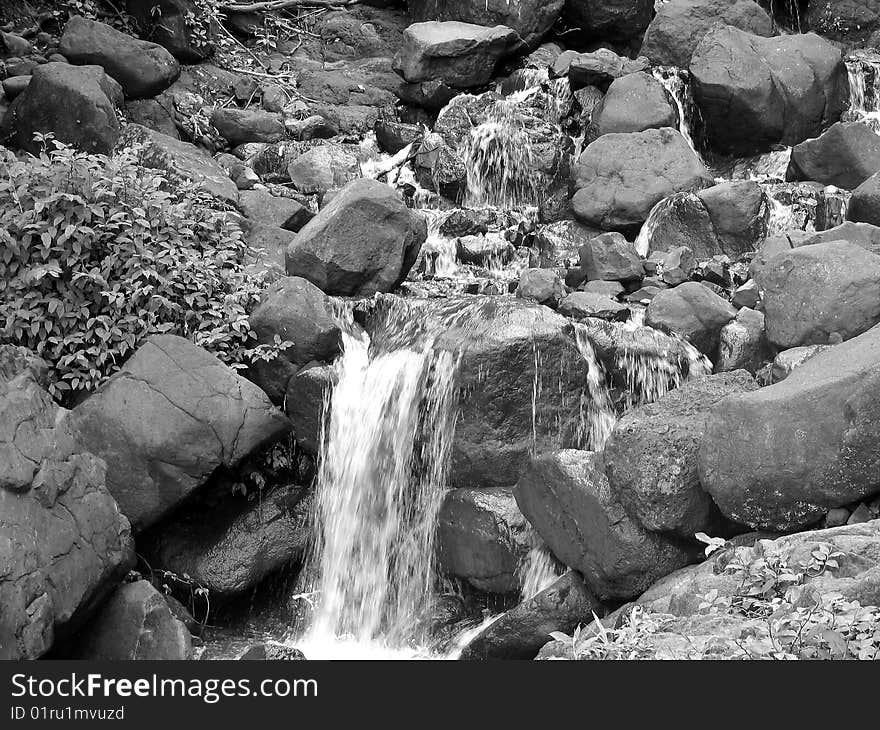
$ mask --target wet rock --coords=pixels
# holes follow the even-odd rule
[[[514,30],[501,25],[492,28],[468,23],[430,21],[411,25],[404,33],[403,45],[394,58],[394,68],[408,83],[419,83],[429,81],[440,81],[452,87],[463,89],[482,86],[489,81],[498,62],[516,50],[521,41]]]
[[[852,194],[846,215],[848,221],[865,223],[880,227],[880,173],[875,173],[856,188]]]
[[[801,235],[790,237],[794,247],[798,247],[834,241],[843,241],[860,246],[875,254],[880,255],[880,227],[864,223],[847,221],[842,224],[830,229],[814,232],[801,232]]]
[[[772,363],[771,376],[771,383],[780,382],[789,376],[795,368],[798,367],[812,357],[828,349],[828,345],[811,345],[787,349],[777,354]]]
[[[766,151],[774,144],[794,145],[816,135],[838,119],[847,106],[848,90],[847,74],[841,53],[834,45],[814,34],[780,36],[764,38],[727,26],[713,29],[703,38],[694,53],[690,67],[691,79],[695,100],[701,112],[708,138],[713,149],[724,154],[746,156]],[[792,57],[798,57],[798,63],[792,63]]]
[[[833,3],[811,2],[807,4],[804,20],[806,26],[823,35],[838,41],[843,41],[850,46],[861,47],[865,46],[874,47],[876,31],[880,25],[880,8],[876,0],[845,0]]]
[[[295,232],[299,231],[314,215],[310,210],[293,198],[273,195],[265,190],[249,190],[240,194],[240,207],[242,211],[250,220]]]
[[[657,12],[646,30],[640,53],[650,59],[654,64],[687,68],[694,52],[702,39],[709,31],[719,26],[732,26],[742,31],[758,36],[770,37],[775,31],[773,20],[757,3],[750,0],[670,0],[657,8]]]
[[[661,83],[646,72],[638,72],[626,75],[616,79],[612,82],[602,102],[593,113],[592,119],[598,134],[641,132],[651,128],[678,127],[678,113],[670,96]]]
[[[604,611],[601,603],[593,596],[575,571],[569,571],[550,586],[507,612],[476,635],[464,648],[458,658],[464,660],[487,659],[533,659],[552,633],[558,631],[570,633],[579,625],[590,621],[594,613],[600,614]]]
[[[459,209],[452,212],[443,222],[440,227],[441,235],[452,238],[487,234],[489,228],[495,221],[495,215],[489,210],[463,210]]]
[[[522,272],[517,290],[517,297],[534,301],[555,308],[561,299],[565,298],[566,292],[565,285],[554,270],[550,269],[532,268]]]
[[[390,187],[374,180],[360,179],[349,183],[298,234],[287,250],[287,273],[293,276],[303,276],[330,295],[365,295],[393,290],[401,283],[417,259],[419,251],[427,236],[427,228],[424,217],[409,210]],[[358,240],[357,248],[351,245]]]
[[[301,119],[286,119],[284,125],[286,130],[295,140],[306,141],[316,139],[330,139],[338,135],[339,131],[335,125],[320,115],[314,115]]]
[[[216,162],[202,150],[196,146],[136,124],[128,124],[118,142],[117,148],[135,148],[138,162],[146,167],[162,170],[172,179],[181,178],[194,182],[221,200],[237,203],[239,199],[239,193],[236,185]]]
[[[293,426],[295,437],[300,448],[312,456],[318,457],[326,402],[334,384],[336,376],[332,366],[318,362],[313,362],[306,365],[289,379],[284,399],[284,409]]]
[[[2,348],[0,375],[0,533],[0,603],[0,659],[35,659],[49,650],[57,639],[73,634],[115,584],[134,565],[134,547],[128,524],[105,486],[105,464],[76,445],[65,412],[56,406],[47,392],[38,383],[46,365],[22,348],[18,354]]]
[[[682,136],[670,127],[636,133],[604,135],[587,147],[579,158],[573,172],[575,192],[572,203],[575,214],[583,223],[597,225],[606,230],[636,231],[646,219],[655,204],[676,192],[704,187],[708,181],[708,174]]]
[[[205,481],[219,465],[233,466],[257,447],[286,433],[291,425],[256,386],[242,378],[215,357],[180,336],[162,335],[149,337],[108,382],[71,412],[70,420],[80,443],[108,463],[107,485],[136,532],[156,522]]]
[[[880,453],[876,447],[880,433],[880,328],[874,327],[868,332],[811,357],[781,382],[752,393],[730,396],[719,403],[708,422],[699,458],[700,481],[724,514],[735,521],[760,529],[793,530],[819,520],[828,509],[846,505],[880,491]]]
[[[741,370],[735,372],[704,376],[688,380],[653,403],[640,406],[623,415],[615,426],[604,451],[605,469],[612,492],[629,514],[649,530],[675,533],[684,538],[691,538],[699,531],[715,534],[719,521],[719,515],[710,497],[700,485],[697,466],[699,449],[709,415],[720,400],[731,394],[755,390],[758,386],[749,374]]]
[[[60,41],[60,52],[74,65],[100,65],[105,72],[119,83],[126,97],[131,98],[152,97],[168,88],[180,75],[180,67],[176,59],[163,47],[154,43],[136,39],[105,24],[74,15],[68,22]]]
[[[396,91],[401,101],[435,113],[443,109],[459,92],[440,80],[415,83],[401,83]]]
[[[520,590],[519,565],[529,551],[529,528],[517,505],[509,486],[485,489],[454,489],[447,492],[439,515],[437,539],[440,565],[444,573],[465,580],[477,590],[499,594],[516,593]]]
[[[90,623],[80,633],[76,647],[71,651],[71,658],[93,661],[159,660],[192,660],[192,639],[184,624],[174,616],[164,597],[146,579],[120,586]]]
[[[754,250],[766,235],[770,208],[767,197],[758,184],[750,180],[738,180],[718,184],[701,190],[696,193],[707,211],[717,243],[717,250],[690,245],[696,254],[701,257],[723,253],[733,257]]]
[[[658,267],[658,273],[664,283],[674,287],[688,280],[696,267],[696,261],[692,250],[686,246],[681,246],[659,254],[657,259]]]
[[[575,28],[580,29],[579,38],[586,40],[615,41],[624,41],[639,37],[643,32],[651,20],[653,5],[650,0],[567,0],[562,16]]]
[[[279,115],[257,109],[242,109],[223,107],[219,107],[211,114],[211,123],[229,143],[233,147],[250,142],[258,142],[269,143],[281,141],[286,135],[285,127]]]
[[[768,361],[772,358],[773,352],[766,338],[764,331],[765,319],[763,313],[744,307],[738,311],[736,318],[723,327],[720,333],[719,353],[716,365],[716,372],[724,372],[742,369],[754,374]]]
[[[282,485],[254,500],[229,497],[211,511],[211,519],[205,519],[204,508],[194,508],[175,515],[170,523],[164,524],[143,541],[152,566],[189,579],[194,584],[208,589],[212,597],[228,598],[253,588],[268,575],[302,558],[310,538],[308,527],[308,502],[303,499],[305,488],[292,485]]]
[[[423,140],[416,151],[414,162],[414,168],[418,181],[425,187],[438,193],[449,200],[458,201],[463,197],[467,183],[467,169],[463,161],[450,147],[440,134],[430,133]]]
[[[793,181],[807,180],[848,189],[855,189],[880,169],[880,137],[866,124],[855,122],[838,122],[816,138],[803,141],[792,148],[791,158],[785,179]]]
[[[625,600],[636,596],[661,577],[689,563],[691,558],[687,549],[660,535],[646,530],[629,516],[610,488],[605,474],[601,454],[583,451],[565,450],[540,455],[532,459],[522,474],[514,490],[520,509],[552,551],[561,561],[580,572],[589,591],[601,600]]]
[[[277,337],[281,343],[292,343],[267,362],[254,363],[249,372],[250,378],[266,392],[274,403],[281,404],[290,379],[300,367],[315,360],[330,362],[340,353],[342,346],[341,331],[332,311],[330,301],[326,294],[308,280],[293,276],[285,276],[271,286],[261,297],[261,302],[250,316],[250,324],[260,344],[272,345]]]
[[[880,257],[856,245],[843,242],[828,242],[801,247],[773,256],[757,276],[757,284],[762,289],[768,339],[780,349],[812,344],[833,344],[862,333],[880,321]]]
[[[180,62],[190,64],[197,63],[212,55],[214,49],[212,23],[199,18],[199,9],[194,0],[127,0],[126,7],[130,16],[134,19],[141,37],[147,38],[169,50]]]
[[[304,194],[315,194],[322,195],[329,190],[340,188],[360,177],[360,166],[357,157],[343,147],[334,145],[322,145],[313,148],[291,161],[287,168],[289,177],[298,191]]]
[[[306,660],[305,655],[298,649],[283,644],[272,642],[267,642],[250,646],[238,660],[283,661],[287,661]]]
[[[417,124],[406,124],[385,120],[378,120],[374,128],[379,147],[388,154],[396,154],[411,144],[415,143],[423,137],[423,129]]]
[[[523,0],[514,3],[504,0],[411,0],[408,5],[410,15],[416,21],[458,21],[485,26],[503,25],[513,29],[529,47],[534,48],[558,18],[564,4],[564,0]]]
[[[568,76],[572,89],[576,91],[589,87],[595,87],[603,93],[607,91],[613,81],[626,75],[643,71],[649,67],[646,59],[638,59],[634,60],[618,55],[609,49],[601,48],[591,53],[577,53],[573,51],[563,52],[553,64],[552,73],[556,76]]]
[[[579,249],[580,267],[587,280],[617,281],[625,283],[637,282],[644,277],[644,269],[642,263],[633,246],[619,233],[605,233],[591,239]]]
[[[34,140],[34,133],[52,133],[57,140],[90,153],[109,154],[119,138],[120,126],[115,109],[123,103],[121,87],[98,66],[74,66],[62,63],[47,63],[36,68],[26,89],[15,98],[6,112],[0,125],[0,137],[8,144],[37,154],[41,145]]]
[[[736,316],[736,310],[725,300],[700,283],[687,282],[672,289],[662,291],[654,296],[647,308],[645,323],[649,326],[681,336],[708,357],[715,358],[717,354],[721,329]]]
[[[581,291],[576,291],[567,296],[559,303],[559,312],[564,315],[576,319],[581,319],[585,317],[593,317],[606,320],[624,321],[629,318],[630,312],[628,307],[614,300],[606,294]]]

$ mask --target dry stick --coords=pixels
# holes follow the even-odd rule
[[[226,4],[221,6],[221,10],[225,12],[242,13],[279,10],[291,7],[344,7],[358,4],[361,0],[269,0],[264,2],[257,2],[249,4]]]

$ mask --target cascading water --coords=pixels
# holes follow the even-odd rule
[[[558,563],[547,546],[534,531],[530,530],[529,536],[531,545],[529,550],[519,567],[518,573],[521,585],[520,596],[523,600],[530,598],[551,585],[566,569]]]
[[[699,142],[700,115],[691,93],[688,71],[672,66],[659,66],[652,69],[652,74],[664,87],[676,105],[679,121],[679,131],[699,160],[705,164],[701,151],[702,146]]]
[[[850,108],[848,112],[848,117],[853,120],[863,122],[869,126],[876,132],[880,132],[880,54],[866,50],[860,50],[849,55],[846,59],[846,65],[848,73],[850,96]]]
[[[385,350],[373,348],[368,337],[349,322],[344,337],[344,352],[335,365],[337,380],[326,415],[315,499],[314,520],[316,541],[310,562],[303,572],[307,577],[306,593],[316,596],[307,631],[298,644],[310,658],[333,657],[342,645],[345,657],[399,652],[406,655],[427,642],[423,621],[430,610],[434,583],[434,537],[455,424],[454,389],[456,358],[452,353],[434,350],[429,337],[408,347]]]

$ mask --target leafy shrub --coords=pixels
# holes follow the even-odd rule
[[[249,358],[252,333],[247,318],[265,284],[265,275],[247,271],[249,250],[241,230],[220,203],[191,184],[175,182],[173,189],[159,171],[139,167],[131,151],[111,158],[77,152],[55,141],[55,149],[25,160],[9,155],[0,159],[0,341],[26,346],[50,362],[51,391],[57,397],[95,388],[118,368],[145,337],[161,332],[185,336],[231,365],[240,367]],[[265,346],[255,354],[266,358]]]

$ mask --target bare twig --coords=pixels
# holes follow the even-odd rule
[[[294,7],[309,7],[313,8],[317,7],[321,8],[332,7],[345,7],[358,4],[361,0],[268,0],[263,2],[256,2],[248,4],[226,4],[221,6],[221,10],[225,12],[242,13],[269,11],[279,10]]]

